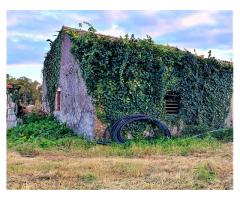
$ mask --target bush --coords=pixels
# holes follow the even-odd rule
[[[209,129],[207,125],[202,124],[200,125],[189,125],[185,127],[182,131],[182,135],[185,136],[195,136],[201,134],[206,133]]]
[[[221,140],[227,142],[233,142],[233,128],[230,128],[226,129],[221,129],[214,131],[209,131],[208,134],[212,137],[218,139],[216,140]]]
[[[7,133],[8,140],[10,143],[20,143],[38,141],[39,145],[41,142],[41,146],[49,146],[49,141],[43,140],[45,139],[49,139],[53,141],[62,138],[68,137],[72,137],[74,136],[73,131],[64,124],[59,123],[58,121],[51,117],[43,117],[41,118],[37,117],[33,114],[28,117],[25,123],[19,126],[8,130]]]
[[[27,124],[40,121],[43,119],[49,118],[47,119],[52,120],[55,118],[52,116],[48,117],[46,114],[40,111],[38,112],[32,112],[28,114],[21,117],[22,121],[23,124]]]

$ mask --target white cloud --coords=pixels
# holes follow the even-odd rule
[[[50,18],[58,19],[59,17],[59,13],[60,15],[62,14],[57,11],[50,10],[52,11],[40,11],[39,16],[38,14],[39,19],[43,19],[51,17]]]
[[[145,16],[149,17],[153,17],[156,16],[159,11],[155,10],[141,10],[140,13]]]
[[[224,28],[216,28],[208,30],[207,34],[212,36],[216,36],[222,34],[231,34],[232,33],[232,29],[228,28],[230,29]]]
[[[194,26],[203,25],[214,25],[218,22],[217,21],[214,17],[214,13],[215,14],[218,12],[216,11],[199,11],[195,13],[179,19],[178,21],[177,19],[177,24],[182,28],[189,28]]]
[[[232,54],[233,53],[232,49],[211,49],[211,56],[216,58],[219,59],[224,60],[231,61],[233,57]],[[197,54],[200,55],[204,55],[205,58],[209,57],[208,56],[208,51],[210,50],[206,49],[196,49]],[[194,49],[189,49],[190,52],[194,53]]]
[[[15,43],[18,43],[19,41],[19,39],[15,38],[10,39]]]
[[[108,10],[110,11],[105,11],[105,13],[109,19],[113,21],[116,20],[125,20],[129,18],[127,17],[129,17],[127,12],[126,11],[114,10]]]
[[[19,21],[19,19],[14,17],[8,17],[7,20],[7,25],[8,27],[15,26]]]
[[[143,27],[142,28],[142,32],[144,32],[143,36],[147,34],[153,37],[161,36],[169,33],[177,31],[177,29],[174,24],[174,22],[172,23],[168,21],[164,20],[158,20],[157,24],[153,26],[147,27],[149,26]],[[149,31],[150,29],[150,33]]]
[[[15,42],[14,47],[16,49],[21,51],[24,50],[25,51],[29,49],[30,48],[21,43],[17,41],[18,42],[14,41]]]
[[[205,49],[201,48],[192,48],[188,47],[188,44],[184,43],[171,43],[168,45],[173,46],[178,47],[178,48],[183,50],[187,49],[189,51],[194,54],[195,53],[194,50],[195,49],[196,52],[198,56],[203,55],[206,59],[208,56],[208,51],[211,50],[211,56],[216,58],[217,59],[225,60],[230,61],[233,59],[233,50],[229,48],[222,49],[220,48],[213,48]]]
[[[141,27],[139,27],[139,31],[138,34],[142,37],[148,35],[149,35],[152,37],[157,37],[165,35],[171,33],[177,32],[177,31],[182,29],[183,28],[178,25],[178,20],[169,20],[160,18],[156,18],[156,23],[154,24],[149,25],[147,24]]]
[[[98,17],[95,15],[82,15],[75,13],[71,14],[67,14],[65,15],[66,19],[68,19],[74,21],[74,24],[83,22],[84,21],[90,22],[97,19]]]
[[[116,24],[112,24],[111,28],[103,30],[99,30],[98,32],[105,35],[116,36],[114,37],[124,36],[126,33],[124,30],[117,25]]]
[[[35,13],[35,11],[28,11],[26,12],[16,11],[19,12],[21,13],[14,13],[15,11],[8,11],[7,22],[7,24],[8,28],[13,27],[20,24],[26,24],[30,21],[34,20],[35,21],[43,21],[44,19],[43,12]]]
[[[42,68],[43,66],[43,64],[39,63],[22,63],[20,64],[7,64],[7,69],[18,69],[16,70],[25,69],[29,69],[29,67],[34,68]]]
[[[150,26],[147,24],[144,26],[140,28],[140,35],[144,35],[148,34],[154,37],[162,36],[167,34],[172,33],[179,31],[185,30],[192,27],[202,25],[215,25],[218,23],[217,19],[214,15],[218,13],[218,11],[198,11],[188,15],[187,16],[179,17],[176,16],[176,19],[172,20],[167,19],[169,18],[162,19],[164,18],[155,18],[156,22],[156,24]],[[143,12],[146,15],[153,15],[156,13],[153,11],[147,11]],[[212,34],[219,34],[216,32],[220,32],[220,30],[215,30],[215,33],[213,32]]]
[[[28,39],[35,41],[44,41],[48,38],[52,36],[48,34],[39,34],[27,32],[20,32],[12,31],[8,31],[7,35],[9,39],[15,42],[19,41],[19,39],[26,39],[30,40]]]
[[[230,61],[233,60],[233,50],[231,49],[211,49],[211,52],[213,53],[211,53],[213,57],[216,57],[218,59]],[[207,56],[208,55],[204,56],[207,57]]]

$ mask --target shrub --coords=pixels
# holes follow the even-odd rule
[[[7,132],[7,136],[10,143],[12,142],[16,143],[17,142],[19,143],[30,142],[38,140],[39,143],[43,146],[50,146],[48,145],[46,140],[43,140],[43,138],[52,140],[53,141],[60,138],[70,137],[74,136],[73,131],[64,124],[59,123],[58,121],[53,118],[45,117],[40,119],[35,116],[36,115],[33,115],[29,117],[29,122],[28,120],[26,124],[23,124],[19,126],[8,130]]]
[[[233,142],[233,128],[228,128],[230,129],[222,129],[214,131],[211,131],[207,133],[212,137],[217,139],[220,140],[227,142]]]
[[[21,117],[22,121],[23,124],[27,124],[40,121],[43,119],[49,118],[47,119],[52,120],[55,118],[53,116],[47,117],[48,116],[44,113],[40,111],[41,112],[32,112]]]
[[[185,127],[184,128],[182,131],[182,135],[185,136],[193,136],[200,135],[207,132],[209,129],[207,125],[201,124],[199,125],[189,125]]]

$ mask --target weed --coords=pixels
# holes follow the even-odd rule
[[[86,183],[91,183],[97,180],[97,178],[94,174],[90,173],[83,175],[80,177],[80,180]]]
[[[21,117],[22,119],[22,123],[24,124],[28,124],[41,121],[42,120],[47,118],[47,119],[51,121],[52,120],[54,120],[54,117],[52,116],[46,116],[46,114],[40,113],[32,112],[27,115],[25,115]]]
[[[215,183],[217,180],[218,182],[218,176],[213,164],[207,161],[197,165],[194,170],[194,185],[196,189],[201,189],[206,187],[207,185]]]
[[[186,149],[184,149],[180,151],[180,155],[183,156],[187,156],[188,154],[188,150]]]
[[[214,131],[209,131],[207,134],[212,137],[225,142],[233,142],[233,128],[229,128],[227,129],[221,129]]]
[[[185,127],[184,128],[182,131],[182,135],[185,136],[193,136],[197,135],[202,134],[209,130],[208,126],[204,125],[205,124],[202,124],[198,125],[189,125]]]
[[[34,157],[40,154],[38,153],[40,152],[38,146],[37,148],[36,144],[32,143],[24,143],[26,144],[22,144],[21,146],[18,146],[16,150],[17,150],[17,153],[18,151],[20,155],[27,157]]]

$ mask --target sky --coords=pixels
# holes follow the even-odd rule
[[[17,78],[23,76],[42,82],[42,76],[41,71],[43,67],[44,58],[50,47],[47,39],[54,39],[63,25],[78,28],[78,23],[85,21],[89,22],[96,28],[98,33],[115,36],[122,36],[133,33],[137,38],[144,38],[149,34],[157,44],[166,44],[177,47],[181,49],[186,49],[192,52],[196,49],[197,54],[207,57],[209,49],[212,51],[212,55],[219,59],[231,61],[233,56],[232,49],[232,11],[197,11],[186,11],[182,10],[172,11],[138,10],[133,11],[127,10],[123,11],[113,10],[102,10],[58,11],[54,10],[50,11],[22,11],[7,11],[7,73]]]

